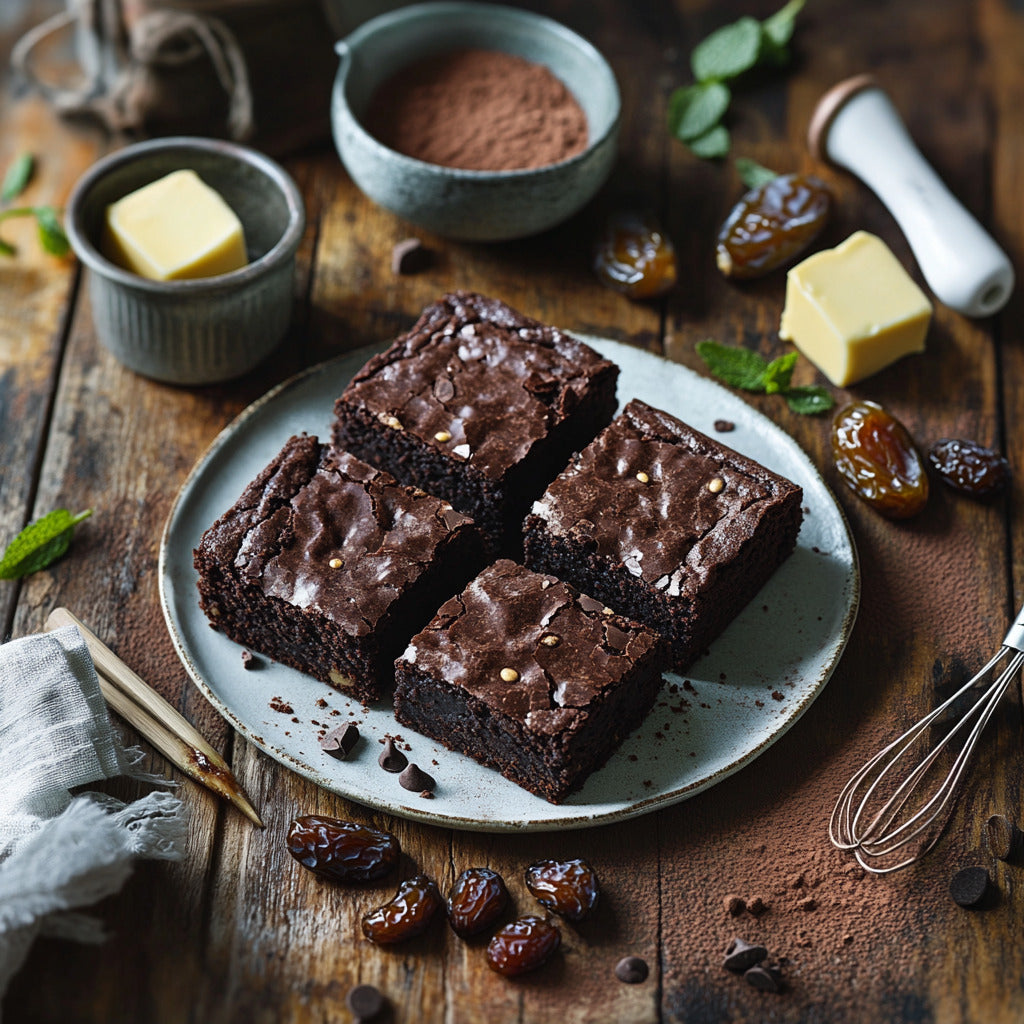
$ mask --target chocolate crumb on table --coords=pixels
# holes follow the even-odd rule
[[[558,804],[596,770],[648,713],[661,686],[666,653],[664,642],[651,629],[606,611],[603,605],[560,581],[536,574],[508,560],[500,560],[478,575],[461,594],[447,602],[396,662],[395,714],[398,721],[497,770],[519,786]],[[553,646],[541,642],[549,633],[559,636],[560,643]]]
[[[524,523],[526,564],[537,571],[552,573],[621,612],[654,628],[671,640],[673,669],[682,672],[733,619],[793,551],[801,522],[801,488],[664,412],[635,399],[545,490]]]
[[[618,368],[586,345],[563,332],[522,315],[500,301],[473,293],[455,292],[428,306],[414,325],[384,352],[372,357],[354,377],[335,404],[334,444],[447,502],[472,518],[487,540],[491,553],[520,551],[522,517],[543,488],[564,467],[571,453],[586,445],[613,417]]]

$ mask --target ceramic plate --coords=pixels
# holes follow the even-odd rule
[[[792,438],[729,391],[675,363],[610,340],[586,339],[621,368],[617,394],[625,401],[634,396],[674,414],[803,486],[805,516],[795,552],[685,678],[670,675],[651,715],[579,792],[557,807],[523,790],[496,773],[398,725],[386,703],[364,712],[360,704],[306,675],[263,659],[258,670],[244,670],[239,646],[211,628],[199,607],[192,553],[204,530],[222,514],[292,434],[304,431],[329,438],[334,400],[374,350],[362,349],[316,367],[284,383],[250,406],[220,434],[185,482],[170,514],[160,550],[160,585],[163,610],[176,650],[198,687],[235,729],[281,764],[347,798],[390,813],[438,825],[484,831],[573,829],[627,819],[692,796],[744,767],[793,725],[824,687],[843,650],[857,613],[859,581],[856,553],[844,515],[809,459]],[[438,780],[433,800],[406,791],[376,764],[382,737],[398,733],[409,745],[408,757]],[[362,738],[348,760],[339,762],[319,750],[320,728],[355,720]],[[721,418],[735,423],[735,431],[716,434],[713,423]],[[273,710],[283,699],[292,711]]]

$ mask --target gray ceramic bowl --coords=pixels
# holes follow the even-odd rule
[[[332,95],[332,127],[339,154],[353,180],[368,197],[412,223],[443,236],[476,241],[497,241],[533,235],[561,222],[585,205],[607,178],[616,155],[621,100],[615,77],[601,54],[582,37],[546,17],[503,6],[465,2],[439,2],[402,8],[369,21],[336,45],[341,60]],[[466,48],[501,50],[549,67],[575,95],[587,117],[591,139],[585,151],[565,161],[537,169],[498,172],[455,169],[422,162],[391,150],[374,139],[359,123],[376,88],[404,66],[439,53]]]
[[[77,182],[68,204],[67,234],[77,256],[89,270],[89,294],[97,336],[116,358],[131,369],[150,378],[177,384],[206,384],[233,378],[254,367],[274,349],[286,332],[291,313],[295,254],[306,224],[302,198],[293,180],[278,164],[252,149],[222,141],[202,138],[174,137],[137,143],[100,160]],[[175,170],[190,167],[230,205],[243,224],[250,264],[236,271],[210,278],[167,281],[149,280],[116,266],[101,253],[99,245],[106,207],[132,191]]]

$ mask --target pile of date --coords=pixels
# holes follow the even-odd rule
[[[486,867],[471,867],[461,872],[444,900],[435,881],[422,874],[401,881],[392,900],[362,916],[361,928],[366,938],[377,945],[392,946],[424,933],[444,907],[450,928],[462,939],[474,938],[494,929],[510,904],[510,896],[501,875]],[[322,877],[339,883],[367,883],[382,880],[398,868],[401,857],[399,841],[393,834],[359,823],[318,815],[306,815],[292,820],[286,840],[287,850],[300,864]],[[599,893],[597,876],[585,859],[543,860],[527,867],[524,880],[529,891],[544,909],[574,923],[583,919],[595,906]],[[553,956],[562,941],[559,927],[548,916],[524,915],[496,930],[486,949],[487,964],[501,975],[516,976],[539,968]]]

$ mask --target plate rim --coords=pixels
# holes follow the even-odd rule
[[[187,496],[191,495],[193,482],[245,423],[285,392],[300,386],[308,379],[328,372],[333,365],[382,352],[387,342],[374,343],[341,353],[297,372],[252,401],[215,435],[181,483],[167,516],[161,536],[158,560],[158,591],[163,618],[177,656],[200,693],[236,732],[267,756],[324,789],[354,803],[420,823],[482,833],[552,832],[594,827],[626,821],[687,800],[744,769],[787,733],[820,695],[841,660],[857,618],[861,595],[860,557],[846,513],[813,461],[790,433],[746,401],[711,378],[702,377],[684,364],[611,338],[574,332],[574,336],[585,343],[611,344],[650,359],[660,360],[743,403],[757,424],[762,421],[788,440],[815,482],[824,491],[836,512],[850,551],[849,602],[837,631],[833,657],[821,670],[813,686],[768,735],[734,761],[701,778],[669,792],[658,793],[603,812],[524,820],[486,820],[424,809],[391,798],[351,794],[313,766],[270,744],[250,727],[212,689],[193,662],[172,610],[170,573],[168,563],[171,536]]]

